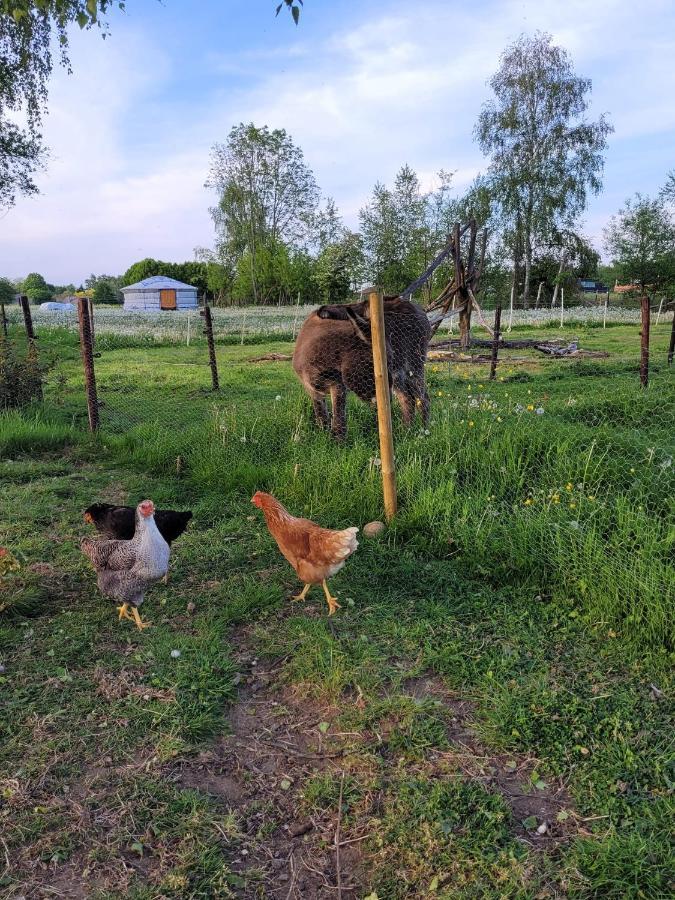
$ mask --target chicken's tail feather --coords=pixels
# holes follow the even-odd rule
[[[340,558],[346,558],[354,552],[355,552],[359,544],[356,535],[359,530],[357,527],[351,527],[335,533],[336,539],[336,544],[337,556]]]

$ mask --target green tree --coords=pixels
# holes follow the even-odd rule
[[[208,276],[207,263],[203,261],[190,261],[182,263],[167,262],[150,258],[146,258],[131,265],[121,278],[121,286],[127,286],[150,277],[161,275],[195,286],[201,295],[205,295],[208,290]]]
[[[591,81],[575,74],[567,51],[553,44],[550,34],[537,34],[533,38],[522,36],[504,52],[499,69],[490,82],[495,98],[484,105],[475,128],[476,137],[483,152],[491,157],[487,175],[494,196],[510,229],[515,282],[519,282],[519,268],[523,266],[523,305],[529,305],[532,264],[537,245],[546,242],[553,231],[571,227],[586,205],[588,194],[600,191],[603,154],[611,127],[603,115],[595,122],[585,121],[584,114],[588,108]]]
[[[17,286],[9,279],[4,277],[0,277],[0,302],[8,305],[14,302],[15,295],[17,294]]]
[[[279,258],[279,244],[283,243],[291,250],[298,250],[306,244],[318,204],[319,194],[313,174],[304,161],[302,152],[283,129],[259,128],[252,124],[235,126],[231,131],[227,143],[214,145],[211,156],[211,166],[207,186],[216,190],[220,202],[211,210],[216,232],[215,258],[227,268],[236,268],[238,278],[243,277],[241,262],[244,258],[248,261],[251,296],[254,302],[261,302],[268,293],[265,287],[258,287],[258,273],[263,267],[268,273],[270,260]]]
[[[47,284],[43,276],[38,273],[30,273],[24,280],[21,286],[21,291],[32,301],[36,303],[48,301],[53,297],[53,289]]]
[[[405,164],[396,175],[393,189],[389,189],[380,183],[376,184],[370,201],[359,213],[367,277],[374,283],[381,284],[386,292],[395,293],[402,290],[422,273],[446,241],[454,223],[459,209],[457,201],[450,196],[451,175],[443,171],[439,173],[439,188],[423,194],[417,174]],[[447,281],[448,265],[438,270],[426,288],[427,299],[442,281]]]
[[[652,199],[638,194],[632,199],[628,199],[618,214],[611,219],[604,233],[606,249],[617,267],[624,282],[635,282],[643,290],[658,290],[675,285],[675,223],[663,197]]]
[[[84,29],[99,27],[105,37],[107,26],[102,17],[114,6],[124,7],[122,0],[0,0],[0,207],[12,207],[18,195],[29,195],[39,192],[33,176],[44,164],[45,156],[40,130],[48,95],[48,84],[54,63],[54,52],[58,54],[60,63],[68,69],[68,28],[74,22]],[[19,126],[10,116],[19,112],[25,116],[25,125]]]

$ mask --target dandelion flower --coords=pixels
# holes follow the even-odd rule
[[[480,384],[478,386],[479,390],[482,390],[484,387],[484,385]]]
[[[442,391],[438,391],[437,394],[438,397],[442,397],[443,396],[443,392]],[[418,402],[419,404],[419,401]]]
[[[567,492],[571,492],[573,489],[573,484],[570,482],[568,482],[565,487],[565,488]]]
[[[468,427],[474,427],[474,421],[472,420],[471,419],[468,423]]]
[[[524,502],[524,505],[528,506],[533,504],[533,499],[528,497]]]
[[[569,504],[569,508],[571,509],[575,509],[576,507],[576,503],[572,502]]]
[[[552,502],[556,504],[560,502],[560,498],[558,494],[554,494],[551,499],[552,499]]]
[[[534,409],[534,405],[532,404],[528,404],[527,406],[527,410],[529,411],[533,411]]]

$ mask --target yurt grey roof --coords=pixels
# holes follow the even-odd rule
[[[197,291],[196,287],[192,285],[184,283],[170,277],[158,275],[149,277],[131,285],[126,286],[121,289],[122,293],[129,291],[154,291],[170,289],[183,290],[187,289]]]

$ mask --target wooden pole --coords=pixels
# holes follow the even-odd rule
[[[501,313],[502,311],[501,304],[497,304],[495,309],[494,326],[494,332],[492,348],[490,371],[489,380],[494,381],[496,376],[496,372],[498,356],[500,333]]]
[[[99,412],[93,356],[93,345],[90,319],[87,298],[81,297],[78,300],[78,319],[80,339],[80,346],[85,378],[85,384],[90,432],[95,432],[99,426]]]
[[[34,332],[29,302],[28,297],[24,295],[21,295],[20,300],[25,326],[26,334],[29,341],[34,341],[36,337]]]
[[[7,338],[8,334],[8,323],[5,311],[5,307],[4,303],[0,303],[2,326],[4,337]]]
[[[673,315],[669,347],[667,361],[669,366],[672,364],[675,353],[675,310],[674,308]]]
[[[219,390],[219,382],[213,333],[213,329],[211,311],[209,305],[205,304],[203,309],[200,311],[200,315],[203,316],[205,325],[204,332],[207,338],[208,349],[213,391]]]
[[[641,333],[640,381],[643,388],[648,387],[649,357],[649,342],[650,320],[650,305],[648,296],[644,295],[641,299]]]
[[[607,316],[609,301],[609,291],[607,291],[606,296],[604,307],[603,318],[603,329],[606,329],[606,324]]]
[[[381,464],[385,513],[388,522],[396,515],[397,508],[394,452],[391,413],[391,400],[388,376],[385,329],[383,292],[378,288],[368,292],[377,407]]]
[[[91,335],[92,349],[93,350],[95,346],[95,334],[94,311],[93,298],[87,298],[87,304],[89,319]]]

